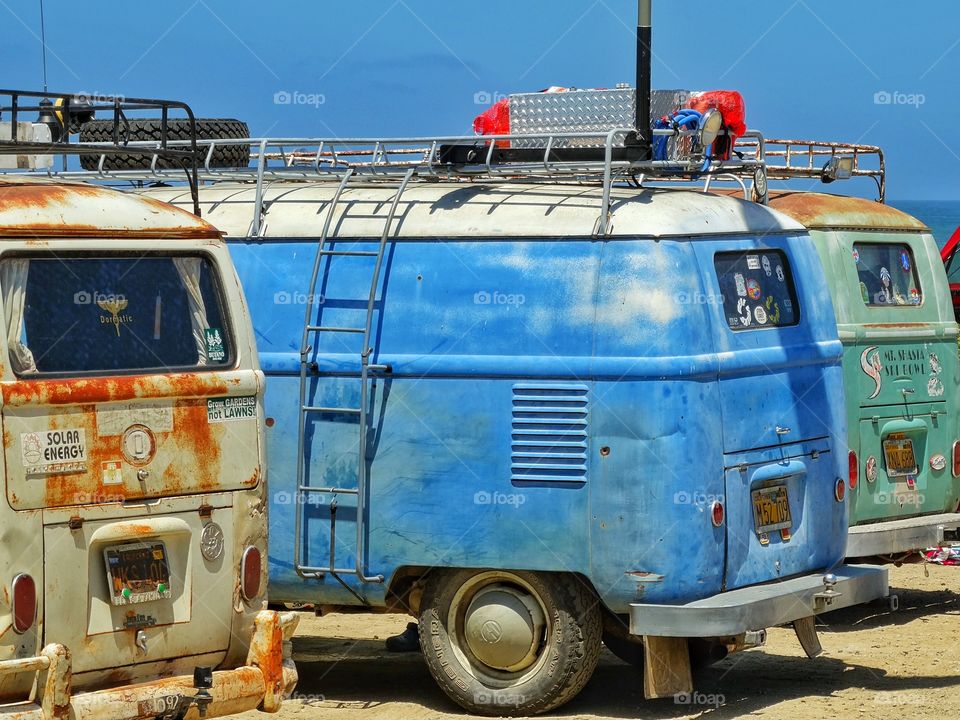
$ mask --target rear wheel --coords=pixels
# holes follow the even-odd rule
[[[422,598],[420,620],[421,646],[431,674],[450,698],[470,712],[493,716],[531,715],[550,711],[574,698],[588,682],[597,665],[601,646],[601,613],[595,596],[574,575],[541,575],[523,572],[465,570],[438,573],[428,582]]]
[[[197,140],[230,139],[241,139],[249,137],[248,124],[232,119],[196,119]],[[119,138],[120,142],[159,141],[163,138],[160,119],[131,119],[126,123],[120,123]],[[217,145],[210,161],[210,168],[225,168],[248,167],[250,160],[250,145]],[[108,145],[114,143],[114,120],[94,120],[84,124],[80,130],[80,141]],[[103,166],[103,170],[149,169],[153,158],[148,155],[106,155]],[[167,119],[167,140],[191,140],[190,122],[184,119]],[[99,170],[101,155],[84,155],[80,157],[82,169]],[[170,160],[158,159],[155,168],[160,169],[181,169],[180,165]],[[205,165],[208,148],[201,147],[198,161],[201,168]],[[175,149],[188,149],[179,146]]]

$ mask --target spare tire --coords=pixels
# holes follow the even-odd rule
[[[247,123],[232,119],[196,119],[197,140],[224,139],[244,139],[250,137]],[[131,119],[126,123],[120,122],[120,141],[161,141],[161,121],[157,119]],[[209,164],[211,168],[236,168],[249,166],[250,144],[216,146]],[[94,120],[81,125],[79,141],[109,145],[114,143],[114,120]],[[152,155],[126,154],[106,155],[103,170],[130,170],[151,168]],[[190,140],[190,122],[185,119],[168,119],[167,124],[167,140]],[[98,170],[101,155],[81,155],[80,159],[82,168],[86,170]],[[156,169],[180,169],[181,165],[169,159],[157,158]],[[199,147],[198,166],[203,169],[209,147]]]

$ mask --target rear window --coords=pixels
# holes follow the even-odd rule
[[[55,257],[17,257],[0,260],[0,291],[2,295],[6,337],[14,370],[20,375],[110,373],[146,371],[161,372],[231,365],[233,352],[215,267],[208,259],[197,256],[115,256],[99,257],[62,255]]]
[[[798,325],[799,321],[799,310],[792,275],[785,255],[779,251],[718,254],[715,258],[715,265],[722,297],[726,319],[731,330],[736,331],[756,330]]]
[[[853,249],[853,259],[858,272],[860,293],[865,304],[869,307],[877,307],[894,305],[905,306],[919,306],[924,299],[916,271],[913,254],[908,245],[896,243],[857,243]]]

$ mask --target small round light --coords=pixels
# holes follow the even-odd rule
[[[261,585],[262,555],[258,548],[251,546],[245,549],[242,557],[240,570],[241,590],[244,598],[249,601],[259,596]]]
[[[27,632],[34,624],[36,617],[37,599],[35,582],[29,574],[19,574],[14,578],[11,586],[13,627],[14,631],[19,634]]]
[[[845,498],[846,492],[846,482],[842,478],[838,478],[836,482],[835,489],[835,497],[837,502],[843,502]]]
[[[725,518],[725,509],[723,503],[719,501],[714,501],[711,506],[711,517],[712,523],[715,528],[719,528],[724,524]]]

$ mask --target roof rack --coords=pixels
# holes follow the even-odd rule
[[[853,162],[849,169],[849,177],[871,177],[876,182],[878,191],[878,202],[886,203],[886,169],[884,152],[880,146],[834,142],[801,140],[765,139],[762,147],[753,137],[745,137],[738,142],[736,149],[742,154],[764,160],[768,177],[772,180],[788,180],[798,178],[815,178],[828,183],[833,181],[827,173],[827,167],[835,158],[848,158]]]
[[[265,183],[280,181],[340,180],[348,170],[371,182],[399,180],[411,169],[419,179],[477,180],[481,179],[598,181],[603,183],[603,209],[598,231],[605,235],[609,223],[611,190],[615,182],[631,182],[638,186],[647,180],[682,181],[704,180],[706,192],[715,180],[737,183],[747,199],[766,200],[764,195],[755,195],[754,186],[766,186],[755,178],[764,173],[764,160],[752,157],[736,157],[729,161],[710,160],[700,155],[677,156],[670,160],[645,160],[646,149],[622,141],[635,133],[630,128],[615,128],[610,131],[461,137],[375,139],[311,139],[297,138],[142,141],[123,142],[121,150],[80,143],[71,144],[71,148],[83,147],[86,154],[101,155],[97,171],[46,171],[53,176],[114,183],[168,183],[182,181],[174,171],[159,167],[156,161],[160,154],[183,147],[197,148],[196,182],[248,182],[256,184],[256,217],[251,229],[257,233],[263,213],[263,190]],[[219,147],[240,145],[251,146],[251,164],[242,168],[217,168],[211,161]],[[104,157],[114,152],[129,152],[135,150],[150,160],[149,165],[137,170],[105,170]],[[684,134],[667,129],[653,132],[674,140]],[[762,149],[764,140],[759,133],[749,133]]]
[[[717,182],[735,183],[747,200],[766,203],[769,179],[787,180],[807,177],[830,183],[834,179],[821,162],[848,157],[846,177],[874,177],[880,191],[880,202],[885,201],[885,165],[882,150],[874,146],[794,140],[766,140],[760,132],[749,131],[737,141],[731,161],[710,160],[689,151],[682,132],[672,129],[654,129],[654,137],[666,137],[675,149],[669,160],[646,160],[644,147],[630,144],[631,128],[613,128],[607,131],[427,138],[304,139],[298,138],[123,141],[108,147],[73,142],[69,148],[100,156],[96,171],[46,171],[50,175],[115,184],[172,183],[183,182],[178,171],[162,168],[156,160],[170,153],[184,152],[197,165],[188,180],[198,215],[196,184],[232,181],[256,185],[252,234],[258,235],[264,215],[264,186],[274,182],[340,181],[348,170],[369,183],[398,182],[411,169],[419,180],[503,180],[598,182],[603,186],[603,206],[597,232],[603,236],[609,228],[612,186],[616,183],[639,185],[699,181],[706,193]],[[217,150],[227,146],[250,146],[252,163],[242,168],[217,168],[212,161]],[[145,158],[143,169],[107,170],[103,159],[110,153],[135,151]]]
[[[64,174],[68,173],[67,156],[98,156],[103,157],[118,155],[140,155],[151,158],[151,166],[156,167],[158,160],[165,160],[180,166],[191,189],[195,215],[200,215],[198,188],[199,151],[195,116],[189,105],[180,101],[112,96],[0,89],[0,121],[9,124],[9,138],[0,139],[0,155],[33,156],[62,156]],[[108,111],[113,121],[112,142],[98,144],[71,142],[70,136],[79,131],[79,121],[93,119],[97,111]],[[129,140],[129,115],[144,112],[161,115],[159,139],[148,148]],[[190,124],[190,140],[177,142],[171,138],[168,124],[171,114],[182,115]],[[23,132],[25,122],[50,128],[45,139],[37,140]],[[37,113],[38,120],[24,121],[22,115]]]

